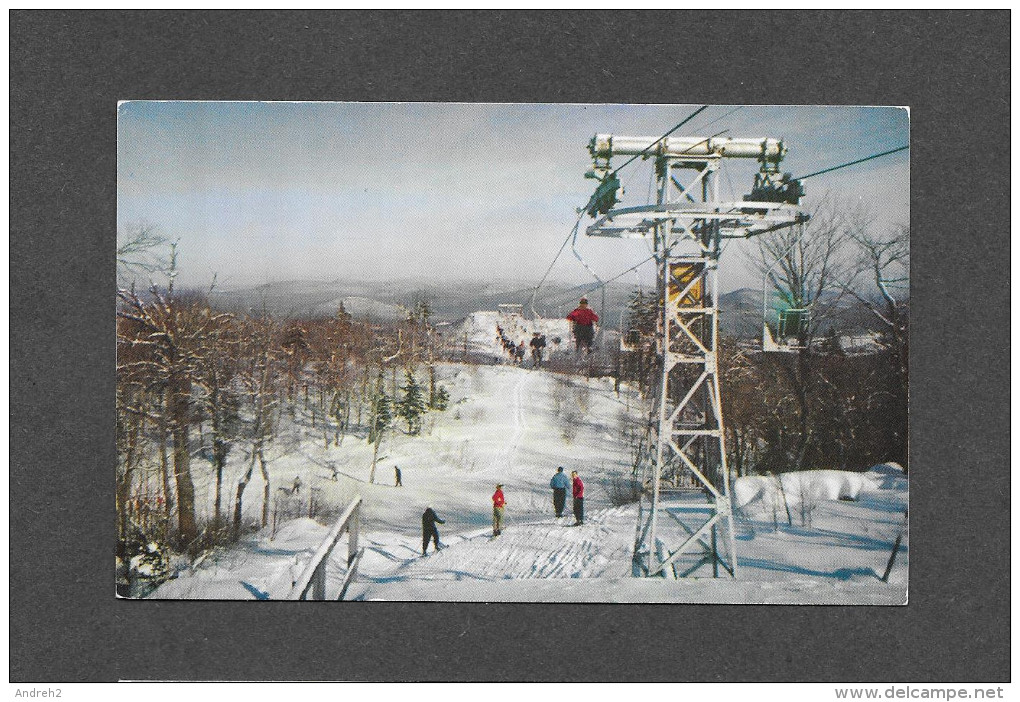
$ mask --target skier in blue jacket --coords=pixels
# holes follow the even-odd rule
[[[553,503],[557,519],[561,517],[565,506],[566,491],[570,484],[569,478],[564,472],[564,467],[558,467],[556,473],[550,481],[550,486],[553,491]]]

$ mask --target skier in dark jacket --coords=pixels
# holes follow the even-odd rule
[[[533,363],[533,367],[537,367],[541,365],[543,351],[546,346],[546,337],[538,332],[534,332],[530,344]]]
[[[523,364],[526,352],[526,348],[525,341],[523,340],[515,346],[515,357],[514,361],[517,366]]]
[[[429,506],[422,515],[422,547],[423,555],[427,554],[427,547],[430,540],[434,541],[434,547],[436,552],[440,551],[439,534],[436,524],[443,524],[446,522],[439,518],[435,511]]]
[[[563,517],[562,516],[565,505],[566,491],[570,485],[570,481],[564,471],[563,467],[558,467],[556,473],[550,481],[550,486],[553,491],[553,501],[555,513],[557,518]]]

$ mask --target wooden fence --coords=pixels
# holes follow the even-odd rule
[[[302,574],[294,584],[288,599],[293,600],[326,600],[326,568],[334,549],[343,535],[348,534],[347,572],[344,577],[337,600],[342,600],[357,571],[357,567],[364,550],[358,548],[358,540],[360,525],[360,514],[362,498],[358,495],[336,521]]]

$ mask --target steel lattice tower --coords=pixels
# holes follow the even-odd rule
[[[597,134],[589,146],[597,168],[607,173],[613,155],[640,155],[656,159],[657,195],[655,204],[609,210],[586,230],[589,236],[652,237],[657,268],[658,314],[655,343],[657,360],[656,383],[649,420],[649,444],[644,455],[641,498],[634,550],[634,574],[638,576],[738,576],[718,366],[719,265],[722,239],[745,237],[784,227],[804,218],[798,207],[782,202],[721,202],[718,193],[718,171],[722,158],[758,158],[764,173],[774,173],[786,149],[775,139],[725,139],[622,137]]]

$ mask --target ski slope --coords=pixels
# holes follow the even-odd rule
[[[638,507],[615,500],[614,479],[631,474],[631,449],[623,438],[642,414],[640,402],[625,390],[617,397],[610,379],[589,379],[510,365],[478,366],[451,364],[441,367],[441,382],[451,390],[451,405],[446,412],[429,414],[423,437],[393,435],[385,441],[374,484],[369,481],[371,446],[350,436],[341,447],[325,446],[308,427],[294,426],[293,450],[271,460],[273,485],[288,485],[296,474],[315,491],[315,499],[340,506],[359,494],[365,500],[360,544],[366,550],[347,598],[361,600],[671,602],[903,604],[907,597],[908,537],[906,533],[888,583],[880,582],[896,537],[903,530],[908,480],[897,467],[885,466],[864,474],[821,471],[781,477],[782,493],[763,478],[740,478],[735,485],[737,555],[740,566],[739,579],[636,579],[629,574]],[[153,593],[154,598],[283,599],[328,528],[304,517],[257,533],[231,549],[220,550]],[[586,520],[577,528],[572,517],[554,518],[548,481],[558,466],[580,471],[586,487]],[[420,515],[430,505],[446,523],[439,526],[443,550],[421,556]],[[491,493],[502,482],[506,500],[506,525],[500,538],[491,536]],[[344,571],[340,562],[330,565],[327,588],[338,588]],[[403,487],[393,487],[393,464],[401,467]],[[258,507],[258,486],[249,492],[249,510]],[[330,462],[340,471],[336,481],[331,480]]]

